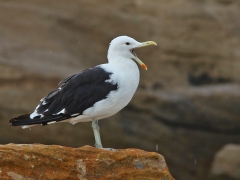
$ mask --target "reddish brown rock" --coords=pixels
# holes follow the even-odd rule
[[[74,147],[79,147],[85,144],[93,145],[94,139],[90,123],[80,123],[74,126],[66,123],[35,127],[30,130],[23,130],[19,127],[10,129],[8,121],[12,118],[33,111],[43,97],[55,88],[61,79],[96,65],[107,62],[107,49],[112,38],[121,35],[128,35],[140,41],[153,40],[158,43],[158,47],[135,50],[137,54],[148,66],[148,71],[141,70],[141,76],[140,87],[130,104],[118,114],[100,122],[102,140],[105,147],[123,148],[132,147],[153,151],[159,146],[159,151],[167,160],[169,169],[175,178],[179,180],[198,179],[210,180],[208,178],[215,154],[227,143],[240,144],[240,84],[240,24],[240,0],[183,0],[164,0],[160,1],[152,0],[117,1],[105,0],[101,1],[93,0],[53,0],[49,1],[37,0],[1,0],[0,7],[0,115],[1,124],[0,129],[0,144],[15,143],[28,143],[57,144]]]
[[[116,180],[133,179],[140,179],[155,180],[155,179],[174,180],[168,170],[165,160],[163,156],[154,152],[148,152],[137,149],[115,150],[112,151],[108,150],[99,149],[89,146],[85,146],[78,148],[73,148],[55,145],[28,144],[30,145],[22,144],[9,144],[7,145],[0,145],[0,155],[1,159],[0,164],[0,179],[28,180],[43,179],[56,179],[60,180],[62,179],[97,180],[105,180],[112,179]]]

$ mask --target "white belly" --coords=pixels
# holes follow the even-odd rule
[[[98,119],[99,120],[113,115],[120,111],[122,109],[129,103],[133,96],[136,90],[139,83],[139,71],[137,66],[133,61],[128,67],[123,70],[121,67],[116,66],[111,66],[108,64],[101,65],[102,67],[108,71],[113,73],[110,80],[108,80],[108,82],[117,83],[119,88],[115,91],[110,92],[106,99],[104,99],[94,104],[94,106],[85,110],[83,113],[83,115],[70,119],[69,123],[75,124],[79,122],[81,122],[90,121],[94,119]]]

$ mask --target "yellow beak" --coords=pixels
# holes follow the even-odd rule
[[[152,45],[156,45],[157,47],[157,44],[153,41],[146,41],[148,42],[144,42],[142,43],[138,46],[133,49],[149,46]],[[140,64],[143,69],[147,70],[147,67],[136,55],[133,59]]]

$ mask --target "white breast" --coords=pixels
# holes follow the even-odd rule
[[[139,82],[139,70],[136,64],[136,63],[131,60],[128,60],[126,64],[126,62],[122,64],[111,63],[99,65],[106,71],[112,73],[109,80],[106,81],[113,83],[114,84],[118,83],[118,89],[114,91],[110,92],[110,93],[107,98],[100,101],[94,104],[94,106],[84,111],[82,116],[79,116],[70,120],[70,122],[74,124],[78,122],[89,121],[93,119],[102,119],[113,115],[120,111],[122,109],[129,103],[133,96],[138,86]]]

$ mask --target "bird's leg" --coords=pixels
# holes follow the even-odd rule
[[[103,148],[101,141],[99,130],[100,129],[98,125],[98,120],[95,120],[95,118],[92,122],[92,126],[94,134],[95,140],[95,147],[99,148]]]

